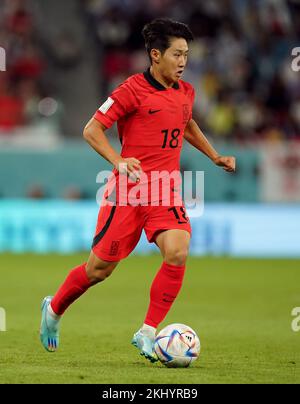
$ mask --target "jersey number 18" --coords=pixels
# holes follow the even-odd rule
[[[160,132],[164,134],[164,139],[163,143],[162,148],[166,148],[168,146],[171,148],[177,148],[178,146],[179,141],[178,136],[179,138],[180,130],[178,129],[173,129],[171,132],[171,137],[169,137],[169,129],[165,129]]]

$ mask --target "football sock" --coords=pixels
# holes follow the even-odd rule
[[[177,266],[168,264],[164,262],[153,281],[150,292],[150,303],[144,323],[155,328],[162,322],[170,309],[180,290],[182,285],[185,270],[185,266]]]
[[[56,293],[52,300],[50,304],[53,311],[56,315],[62,315],[67,308],[88,289],[92,285],[89,280],[85,269],[86,267],[86,263],[78,267],[77,267],[71,271],[64,282]]]
[[[56,320],[56,321],[60,319],[61,316],[56,314],[53,310],[51,306],[51,304],[49,304],[47,308],[47,311],[49,315],[52,319]]]
[[[156,330],[156,328],[146,324],[143,324],[143,325],[140,330],[144,335],[152,339],[155,338]]]

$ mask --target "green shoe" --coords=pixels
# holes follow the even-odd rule
[[[49,352],[54,352],[58,349],[59,343],[59,319],[57,320],[51,317],[48,313],[48,306],[53,298],[52,296],[48,296],[44,298],[41,306],[42,316],[40,328],[40,338],[41,342],[45,349]]]
[[[153,363],[157,361],[158,361],[157,355],[154,351],[154,339],[152,339],[146,336],[140,330],[135,333],[131,342],[132,345],[136,347],[140,350],[140,354]]]

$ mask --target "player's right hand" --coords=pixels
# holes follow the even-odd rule
[[[224,168],[222,169],[228,172],[235,172],[236,168],[236,158],[231,156],[218,156],[214,161],[214,163],[218,166]]]
[[[120,160],[118,162],[115,166],[115,167],[119,172],[121,174],[125,174],[131,179],[136,182],[140,182],[140,174],[142,170],[140,164],[141,162],[137,159],[133,157],[129,158],[123,158]]]

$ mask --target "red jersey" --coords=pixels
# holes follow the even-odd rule
[[[193,87],[188,83],[181,80],[174,84],[172,88],[166,88],[153,77],[149,69],[145,72],[131,76],[117,88],[95,114],[95,118],[109,129],[117,120],[119,137],[122,145],[121,156],[125,158],[134,157],[141,161],[141,168],[151,182],[149,175],[154,171],[166,171],[170,173],[175,170],[180,171],[180,154],[183,142],[184,131],[187,124],[192,117],[192,110],[195,94]],[[118,177],[117,169],[113,172]]]

